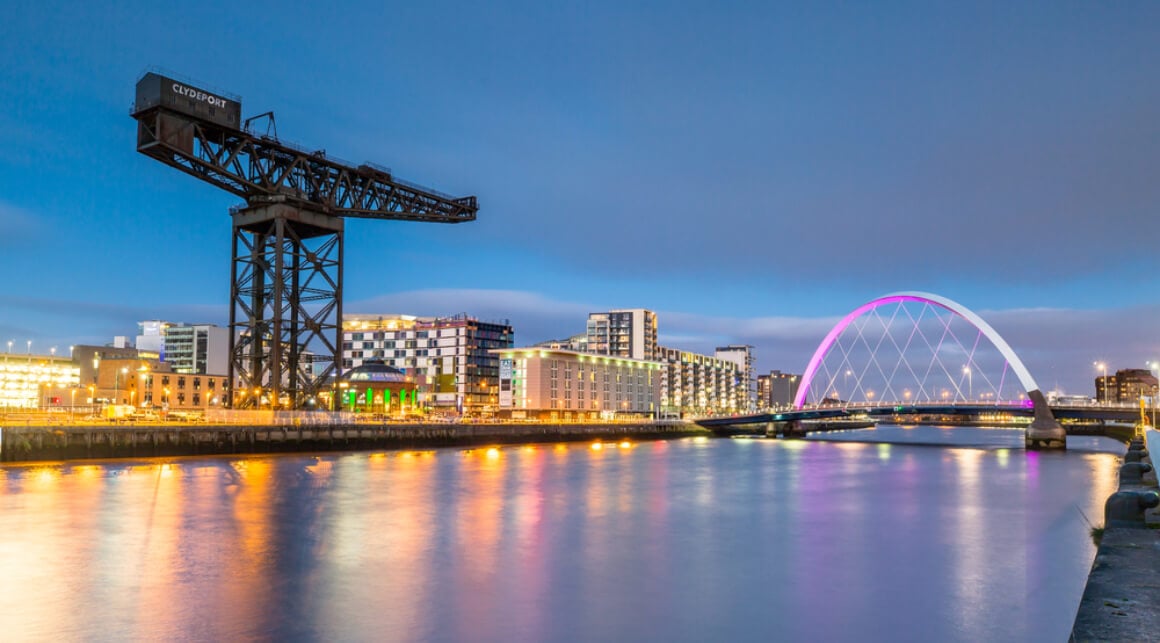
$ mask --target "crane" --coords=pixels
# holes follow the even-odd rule
[[[398,179],[389,168],[370,163],[353,164],[328,156],[324,150],[309,150],[278,140],[272,111],[242,122],[240,96],[209,90],[169,74],[150,71],[139,79],[131,115],[138,122],[136,151],[244,199],[244,204],[230,209],[233,224],[229,326],[229,378],[232,388],[224,403],[231,408],[301,408],[313,406],[342,376],[341,344],[344,219],[355,218],[455,223],[475,220],[478,207],[476,196],[454,197]],[[251,130],[251,121],[263,117],[270,119],[265,134]],[[338,403],[335,391],[329,390],[331,409]]]

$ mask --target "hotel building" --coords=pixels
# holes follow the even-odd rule
[[[514,419],[575,420],[609,419],[618,415],[653,416],[659,407],[663,365],[656,362],[533,347],[491,351],[500,359],[499,390],[499,408],[503,414]]]

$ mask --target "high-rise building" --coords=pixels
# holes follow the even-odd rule
[[[228,372],[229,358],[229,330],[212,324],[195,324],[175,323],[159,320],[146,320],[138,323],[141,332],[136,338],[136,347],[140,350],[160,353],[163,361],[169,364],[174,372],[192,374],[224,374]]]
[[[589,314],[586,326],[587,344],[587,351],[595,354],[641,360],[655,360],[657,353],[657,317],[654,312],[643,309],[620,309],[607,312]]]
[[[494,349],[512,348],[515,334],[508,320],[487,322],[463,315],[447,317],[420,317],[405,315],[383,315],[349,314],[344,316],[342,352],[344,370],[361,366],[367,358],[376,358],[414,378],[424,404],[431,407],[471,414],[491,412],[498,408],[499,386],[499,356],[490,351]]]
[[[662,398],[661,409],[662,413],[702,415],[716,415],[741,412],[745,410],[739,401],[743,396],[738,396],[738,383],[740,379],[740,369],[734,362],[671,348],[658,347],[658,359],[662,364]]]
[[[797,393],[797,389],[801,379],[801,375],[784,373],[779,370],[774,370],[766,375],[757,376],[757,389],[758,407],[763,408],[784,408],[791,405]]]
[[[732,362],[738,365],[738,381],[735,385],[739,410],[753,411],[756,406],[754,367],[752,351],[753,347],[749,345],[730,345],[723,347],[716,347],[715,352],[715,358]]]

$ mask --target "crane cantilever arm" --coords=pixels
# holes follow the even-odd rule
[[[301,150],[272,138],[224,127],[209,121],[157,105],[133,114],[139,123],[138,151],[243,198],[281,197],[304,208],[335,216],[450,223],[475,220],[478,206],[475,196],[455,198],[396,179],[388,173],[366,165],[355,167],[317,152]]]

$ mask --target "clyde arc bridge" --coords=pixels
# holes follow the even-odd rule
[[[973,415],[996,413],[1032,416],[1026,435],[1028,449],[1065,449],[1066,435],[1034,378],[1006,341],[980,316],[955,301],[929,292],[899,292],[880,297],[861,305],[839,320],[821,341],[801,377],[791,409],[782,412],[702,419],[697,423],[713,430],[748,424],[782,423],[789,433],[799,429],[801,420],[912,414]],[[1062,417],[1094,417],[1089,409],[1060,409]],[[1104,409],[1102,417],[1138,416],[1136,410]]]

